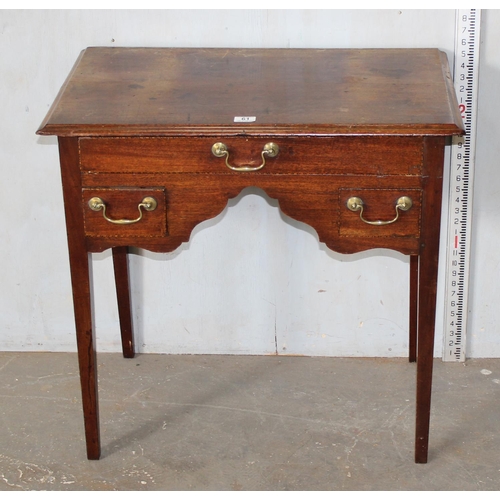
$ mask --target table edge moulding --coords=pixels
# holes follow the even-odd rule
[[[92,295],[89,254],[112,248],[123,353],[128,359],[134,356],[128,261],[128,247],[137,247],[158,252],[170,252],[186,241],[197,224],[215,216],[247,186],[259,187],[278,202],[283,213],[315,228],[320,240],[335,252],[352,253],[374,248],[388,248],[410,256],[409,325],[409,360],[417,363],[415,462],[427,463],[431,400],[434,335],[444,152],[449,137],[464,134],[446,54],[438,49],[280,49],[92,47],[82,51],[37,133],[58,137],[73,296],[87,453],[89,459],[100,458],[96,349],[92,319]]]

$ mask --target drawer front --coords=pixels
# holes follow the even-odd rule
[[[81,170],[89,172],[116,173],[175,173],[180,172],[245,175],[249,172],[234,171],[229,167],[257,169],[260,175],[271,174],[337,174],[372,175],[418,175],[422,172],[423,156],[423,139],[416,137],[384,137],[350,136],[346,137],[281,137],[255,138],[231,137],[175,138],[157,137],[141,138],[137,137],[121,138],[83,138],[79,140]],[[228,154],[217,158],[211,148],[217,143],[224,143]],[[276,144],[280,150],[275,157],[262,152],[270,142]]]
[[[166,196],[163,188],[142,189],[138,188],[83,188],[82,193],[82,200],[84,213],[85,235],[95,237],[127,237],[134,236],[151,238],[167,236]]]
[[[199,223],[217,216],[226,208],[229,200],[235,198],[248,186],[261,189],[270,199],[276,200],[283,215],[311,227],[317,232],[317,238],[331,249],[343,253],[353,253],[371,248],[390,248],[407,254],[419,252],[422,196],[421,179],[416,177],[361,178],[357,176],[297,175],[260,175],[256,173],[243,176],[202,174],[197,173],[151,174],[138,177],[135,173],[123,174],[90,173],[82,175],[85,187],[82,201],[85,212],[85,227],[89,245],[93,242],[95,252],[113,246],[126,244],[156,251],[171,251],[183,242],[189,241],[193,230]],[[98,195],[110,203],[110,218],[133,218],[138,216],[137,204],[146,196],[154,196],[158,201],[158,209],[152,212],[145,212],[143,220],[132,225],[115,226],[104,219],[102,212],[94,212],[88,206],[89,199]],[[398,217],[394,222],[384,225],[371,225],[361,220],[359,211],[354,212],[348,209],[347,202],[352,196],[363,200],[363,218],[369,222],[379,221],[389,222]],[[396,209],[397,199],[407,195],[412,201],[412,207],[407,211]],[[162,187],[153,189],[139,189],[143,184]],[[130,187],[124,189],[114,188],[121,185]]]
[[[365,238],[380,237],[413,237],[418,238],[420,234],[421,204],[421,190],[400,188],[390,189],[347,188],[339,190],[339,234],[343,237]]]

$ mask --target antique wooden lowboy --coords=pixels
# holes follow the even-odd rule
[[[228,200],[249,186],[257,186],[279,201],[280,209],[289,216],[313,226],[322,242],[337,252],[352,253],[374,248],[389,248],[410,256],[409,327],[409,361],[417,361],[417,387],[415,461],[427,462],[444,152],[448,138],[464,133],[445,54],[437,49],[333,49],[117,48],[96,47],[84,49],[37,133],[58,136],[72,283],[88,459],[100,458],[96,361],[88,254],[111,248],[113,254],[124,357],[134,357],[127,259],[128,246],[163,252],[171,251],[188,240],[195,225],[222,212]]]

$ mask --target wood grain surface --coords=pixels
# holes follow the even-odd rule
[[[215,49],[120,48],[95,47],[84,50],[38,133],[50,135],[130,135],[271,134],[325,134],[329,135],[363,133],[450,135],[460,133],[463,127],[457,110],[449,104],[454,94],[445,54],[436,49]],[[234,123],[234,117],[255,117],[255,123]]]

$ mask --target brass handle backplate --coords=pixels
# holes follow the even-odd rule
[[[104,201],[99,197],[94,197],[89,200],[88,204],[91,210],[96,211],[102,210],[104,219],[109,222],[114,224],[123,225],[131,224],[139,222],[143,216],[142,207],[147,211],[154,211],[157,207],[157,201],[152,197],[144,197],[142,201],[138,204],[139,216],[135,219],[113,219],[109,218],[106,214],[106,205]]]
[[[353,212],[360,211],[360,219],[367,224],[374,225],[378,226],[391,224],[397,221],[399,217],[400,211],[408,211],[412,206],[412,201],[410,197],[406,196],[402,196],[397,200],[395,208],[396,212],[396,216],[391,220],[386,221],[380,220],[371,221],[367,220],[363,217],[363,213],[364,203],[362,199],[358,197],[352,197],[347,200],[347,208]]]
[[[234,171],[244,172],[255,171],[262,169],[265,166],[266,160],[265,156],[272,157],[276,157],[279,152],[279,148],[277,144],[271,142],[266,144],[265,145],[261,153],[262,163],[260,166],[255,167],[251,166],[247,166],[235,167],[229,164],[229,152],[227,147],[224,143],[218,142],[213,145],[211,149],[214,156],[219,157],[225,157],[225,163],[228,168]]]

